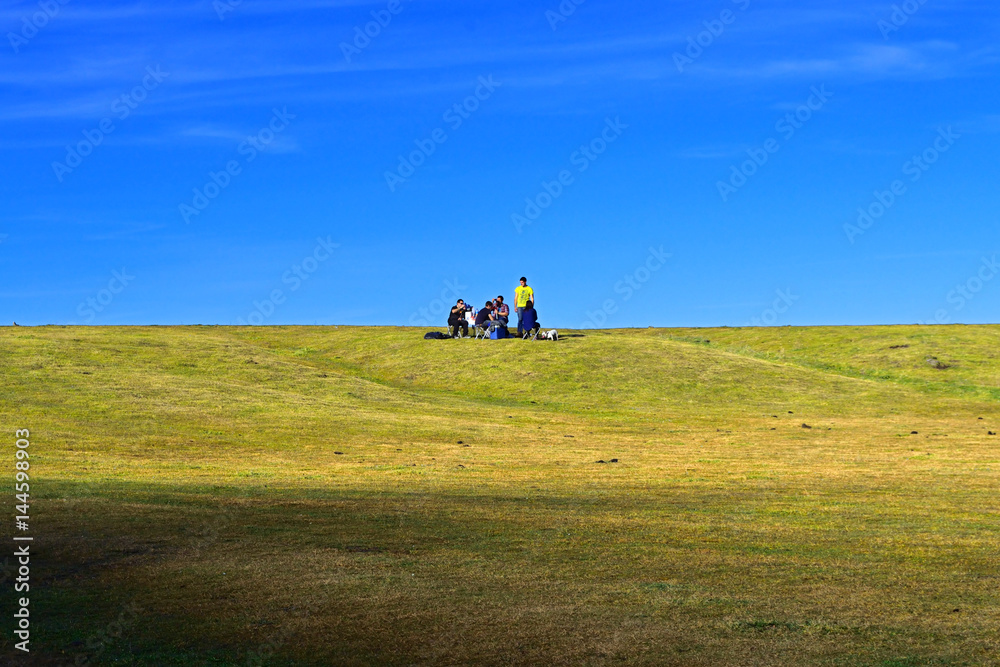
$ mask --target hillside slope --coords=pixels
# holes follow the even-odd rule
[[[1000,327],[915,327],[574,331],[558,343],[426,341],[413,329],[325,327],[0,328],[0,422],[32,431],[32,520],[45,541],[32,600],[39,620],[36,661],[150,665],[245,664],[266,653],[266,664],[399,664],[897,665],[997,664],[997,506],[1000,370],[995,346]],[[142,610],[120,637],[90,643],[132,603]]]

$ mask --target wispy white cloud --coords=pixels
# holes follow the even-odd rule
[[[241,141],[245,138],[245,134],[233,129],[206,125],[200,125],[183,129],[177,133],[179,137],[188,138],[218,140],[229,142],[237,142]]]
[[[216,19],[218,15],[211,2],[156,3],[138,2],[99,7],[77,1],[61,6],[54,17],[63,22],[101,22],[141,20],[172,18],[208,17]],[[305,11],[373,6],[386,3],[378,0],[298,0],[294,3],[277,0],[244,0],[232,9],[242,14],[266,14],[297,13]],[[19,23],[23,17],[30,16],[39,10],[37,2],[26,1],[0,10],[0,20]]]
[[[964,134],[991,134],[1000,133],[1000,114],[986,114],[977,117],[957,122],[956,125],[958,131]]]
[[[167,228],[166,224],[140,223],[124,225],[121,229],[97,234],[84,235],[84,240],[91,241],[105,241],[131,239],[148,232],[154,231]]]
[[[176,136],[186,140],[217,142],[236,145],[246,140],[253,133],[232,128],[207,125],[199,125],[186,128],[178,132]],[[300,151],[301,147],[293,135],[283,133],[275,135],[273,140],[262,148],[263,152],[278,153],[292,153]],[[172,137],[164,140],[168,142],[173,141]]]
[[[939,79],[963,76],[981,62],[961,53],[952,45],[941,41],[903,46],[864,43],[851,46],[829,55],[794,59],[766,59],[753,64],[730,62],[719,65],[707,65],[699,70],[691,69],[692,76],[700,73],[707,77],[752,80],[781,78],[817,80],[850,77],[855,81],[887,79]]]
[[[678,22],[651,24],[637,34],[608,33],[575,40],[555,39],[548,33],[519,35],[504,39],[459,34],[444,28],[440,17],[433,25],[400,22],[352,64],[344,61],[336,45],[366,13],[342,12],[333,26],[326,15],[323,23],[290,43],[285,28],[261,21],[235,29],[212,19],[175,34],[169,43],[159,44],[154,58],[151,46],[124,30],[108,39],[116,46],[108,57],[81,56],[56,66],[48,57],[18,58],[0,71],[0,84],[21,91],[0,108],[0,120],[98,119],[110,115],[110,102],[141,80],[145,66],[157,62],[172,75],[136,113],[154,115],[184,114],[191,111],[306,101],[355,102],[441,93],[461,94],[469,84],[471,70],[497,74],[509,88],[549,88],[559,92],[573,87],[614,86],[636,81],[682,89],[727,86],[737,82],[755,86],[767,81],[900,80],[930,80],[963,76],[984,70],[998,54],[992,46],[966,52],[954,41],[932,40],[910,44],[883,44],[876,32],[871,41],[846,45],[836,40],[818,40],[797,50],[798,57],[773,57],[774,49],[756,47],[778,44],[785,33],[800,41],[812,31],[870,21],[847,9],[760,8],[733,26],[702,60],[680,75],[670,55],[682,46],[691,27]],[[209,2],[166,5],[132,3],[106,8],[77,7],[74,20],[130,21],[135,18],[211,12]],[[376,6],[381,3],[364,0],[317,0],[300,4],[244,0],[237,12],[282,12]],[[7,13],[35,6],[25,2]],[[256,45],[248,58],[246,44]]]
[[[894,149],[876,148],[869,146],[862,147],[852,142],[846,142],[839,139],[830,139],[819,144],[818,148],[828,152],[848,155],[889,157],[899,155],[899,151]]]
[[[706,160],[728,158],[740,155],[744,147],[732,145],[715,145],[709,146],[692,147],[676,152],[677,157],[684,159],[693,159]]]

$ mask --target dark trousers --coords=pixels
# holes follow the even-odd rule
[[[462,318],[463,319],[449,321],[449,327],[453,327],[453,335],[457,336],[460,328],[462,329],[462,336],[468,336],[469,327],[466,319]]]

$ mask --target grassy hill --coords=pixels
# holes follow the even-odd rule
[[[998,485],[1000,473],[998,326],[573,331],[559,343],[426,341],[413,329],[292,327],[0,328],[0,414],[12,477],[15,428],[31,430],[34,640],[30,664],[200,665],[971,665],[1000,664]],[[3,609],[13,609],[10,581],[3,585]],[[10,632],[3,634],[3,656],[14,655]]]

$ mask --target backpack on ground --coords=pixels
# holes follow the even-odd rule
[[[440,332],[435,331],[431,332],[428,332],[424,337],[425,340],[441,340],[450,338],[451,337]]]

